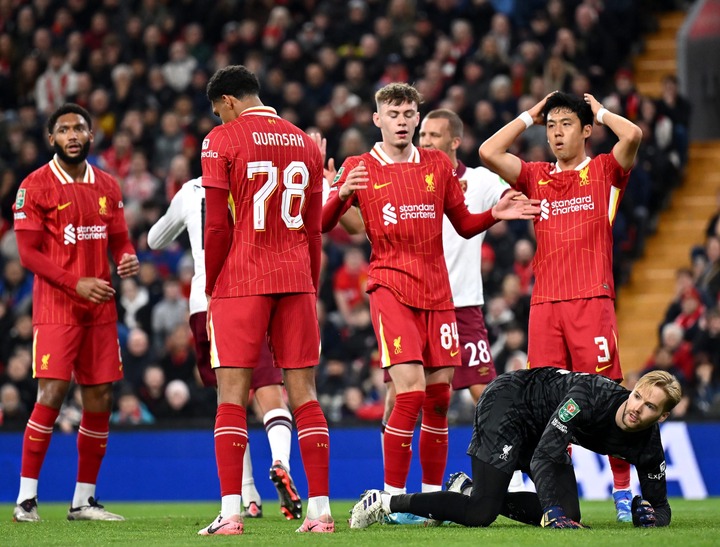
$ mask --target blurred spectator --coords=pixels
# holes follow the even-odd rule
[[[46,70],[37,78],[35,97],[38,110],[42,115],[47,116],[66,102],[67,98],[75,93],[77,89],[77,74],[65,58],[65,50],[56,47],[50,54]]]
[[[535,253],[535,249],[533,243],[526,239],[521,239],[515,242],[513,271],[518,277],[520,284],[520,289],[523,294],[531,295],[534,281],[532,263],[533,258]]]
[[[138,397],[132,390],[128,389],[120,393],[117,402],[117,410],[112,413],[110,419],[110,423],[118,425],[136,425],[151,424],[155,422],[155,419]]]
[[[692,419],[713,419],[717,420],[720,416],[720,381],[716,373],[718,366],[706,359],[700,359],[695,369],[695,378],[694,387],[691,394],[691,405],[687,416]]]
[[[5,362],[14,354],[21,350],[30,355],[32,351],[33,330],[32,319],[28,313],[16,316],[14,323],[7,336],[5,345],[0,350],[1,357],[0,361]],[[28,361],[28,367],[31,365]]]
[[[79,427],[82,417],[82,391],[74,384],[60,410],[60,413],[56,422],[60,430],[64,433],[73,433]]]
[[[145,331],[140,328],[135,327],[130,330],[127,337],[126,347],[122,351],[122,357],[124,376],[125,381],[131,385],[136,389],[141,385],[145,370],[149,366],[155,362],[155,356],[152,350],[149,337]]]
[[[160,364],[164,372],[167,381],[171,381],[175,379],[183,380],[187,385],[197,385],[196,359],[192,349],[191,337],[186,312],[180,316],[181,322],[167,337],[165,341],[164,353],[164,357],[160,360]]]
[[[345,251],[343,263],[335,273],[333,287],[336,306],[345,324],[349,323],[352,309],[361,303],[367,301],[367,296],[365,292],[369,267],[362,250],[355,247],[348,247]]]
[[[188,310],[188,304],[187,299],[183,297],[180,285],[176,278],[167,278],[163,286],[163,299],[154,306],[152,312],[152,329],[154,340],[154,347],[161,352],[165,341],[170,334],[180,325],[184,324]]]
[[[704,326],[698,333],[693,342],[692,352],[698,361],[708,361],[720,371],[720,309],[716,308],[712,308],[707,311],[703,322]]]
[[[15,386],[26,409],[31,409],[35,402],[37,387],[37,381],[32,378],[32,361],[31,352],[26,349],[16,349],[7,359],[4,373],[0,377],[0,385],[11,384]]]
[[[183,41],[178,40],[171,44],[169,50],[169,60],[162,65],[162,73],[168,85],[177,93],[184,92],[188,87],[192,78],[193,72],[199,63],[196,58],[189,54],[187,46]]]
[[[113,136],[111,145],[99,155],[98,166],[113,175],[123,187],[123,181],[130,172],[133,154],[133,150],[131,138],[129,132],[122,130],[118,130]]]
[[[527,341],[526,328],[522,325],[514,321],[507,324],[504,329],[503,345],[497,355],[493,355],[493,360],[495,364],[497,374],[501,374],[508,371],[513,370],[517,363],[509,364],[512,356],[519,352],[527,353]],[[524,364],[527,365],[527,357]]]
[[[13,309],[16,314],[29,314],[32,301],[33,275],[25,270],[20,263],[19,259],[6,260],[3,270],[2,278],[0,278],[0,298],[5,304]]]
[[[156,415],[160,406],[164,401],[166,380],[164,371],[159,365],[150,365],[145,370],[143,376],[142,383],[138,389],[138,393],[141,400],[153,415]]]
[[[705,254],[707,261],[707,265],[697,281],[697,287],[702,291],[707,302],[714,306],[720,303],[720,237],[714,236],[706,238],[705,250]]]
[[[4,429],[15,429],[19,430],[25,427],[29,417],[29,413],[21,398],[18,388],[14,384],[7,383],[0,386],[0,427]]]
[[[149,297],[147,288],[139,284],[135,278],[126,278],[121,281],[118,302],[118,311],[119,321],[123,323],[127,328],[132,329],[139,328],[147,333],[151,324],[151,307],[149,304]]]

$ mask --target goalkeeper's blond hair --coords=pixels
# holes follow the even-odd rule
[[[680,401],[682,397],[682,392],[681,387],[677,379],[671,374],[665,371],[658,370],[649,372],[641,377],[636,384],[634,389],[637,391],[649,389],[653,387],[657,387],[663,390],[667,397],[663,412],[670,412]]]

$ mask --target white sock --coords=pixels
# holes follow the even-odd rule
[[[422,483],[421,486],[421,492],[425,493],[428,492],[435,492],[442,491],[442,485],[432,485],[424,483]]]
[[[271,410],[264,414],[263,421],[269,441],[273,462],[280,461],[286,468],[289,472],[290,468],[289,460],[290,455],[292,424],[292,416],[288,410],[281,408]]]
[[[261,503],[261,497],[255,486],[250,451],[250,446],[248,442],[243,460],[242,500],[245,507],[249,507],[250,502],[254,502],[260,505]]]
[[[306,517],[311,520],[318,519],[320,516],[325,515],[331,516],[329,500],[329,496],[316,496],[308,499]]]
[[[386,513],[391,513],[390,504],[390,502],[392,495],[388,493],[381,493],[380,497],[383,509]]]
[[[96,485],[94,484],[77,482],[74,493],[72,502],[71,507],[76,508],[88,505],[89,497],[95,497]]]
[[[33,479],[24,477],[20,477],[20,487],[16,504],[19,504],[28,499],[35,498],[37,497],[38,485],[38,479]]]
[[[234,515],[240,515],[241,511],[241,495],[228,495],[226,496],[222,496],[221,501],[221,513],[220,513],[223,518],[227,518]]]
[[[508,488],[508,492],[515,492],[524,491],[525,489],[522,473],[520,470],[516,470],[513,474],[510,482]]]
[[[390,486],[386,483],[385,482],[383,490],[388,493],[392,495],[406,494],[406,488],[399,488],[391,486]]]

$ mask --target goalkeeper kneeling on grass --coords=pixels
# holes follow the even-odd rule
[[[528,524],[552,528],[583,528],[576,479],[567,447],[571,442],[598,453],[616,456],[636,466],[642,494],[634,498],[632,504],[633,524],[638,527],[667,526],[672,515],[667,498],[664,452],[658,424],[666,419],[681,398],[681,388],[676,378],[664,371],[654,371],[642,376],[632,392],[603,376],[575,373],[553,368],[540,368],[503,374],[495,379],[484,392],[476,407],[472,439],[468,451],[471,461],[472,479],[463,472],[450,476],[444,492],[394,495],[378,490],[368,490],[351,511],[350,528],[364,528],[383,519],[384,514],[406,512],[441,522],[449,521],[468,526],[488,526],[500,515]],[[537,492],[506,492],[515,469],[527,472],[534,482]]]

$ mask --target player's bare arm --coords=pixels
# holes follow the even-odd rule
[[[479,155],[485,165],[492,171],[498,174],[508,183],[514,184],[520,175],[522,164],[519,158],[508,151],[516,139],[529,127],[522,118],[524,113],[529,115],[534,125],[544,125],[542,111],[548,98],[555,92],[547,95],[533,107],[504,126],[482,144],[479,149]]]
[[[595,98],[593,95],[586,93],[584,97],[585,102],[589,104],[596,122],[607,126],[618,138],[618,142],[613,148],[612,152],[615,158],[625,171],[629,170],[633,166],[642,138],[642,130],[636,125],[624,117],[606,110]],[[603,110],[601,115],[602,123],[598,118],[598,113]]]
[[[366,167],[364,161],[360,161],[358,165],[351,170],[348,175],[345,182],[339,190],[338,194],[341,201],[346,201],[358,190],[366,189],[369,181],[369,175]]]
[[[78,282],[75,289],[77,294],[81,297],[93,303],[98,304],[105,302],[113,298],[115,291],[108,281],[93,277],[82,277]]]
[[[119,264],[117,266],[117,271],[118,275],[122,278],[126,278],[138,274],[139,270],[139,261],[136,255],[127,253],[124,253]]]
[[[492,209],[492,214],[495,219],[513,220],[517,219],[524,220],[532,220],[540,213],[539,200],[533,199],[529,199],[520,192],[515,190],[505,192],[502,197]]]

